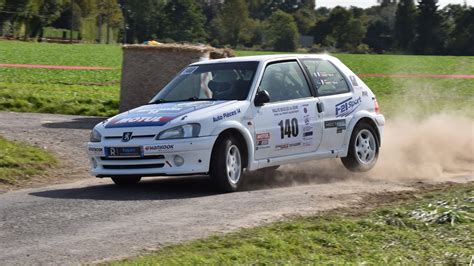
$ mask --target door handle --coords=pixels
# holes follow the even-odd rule
[[[320,101],[319,103],[318,101],[317,106],[318,113],[322,113],[324,110],[323,105]]]

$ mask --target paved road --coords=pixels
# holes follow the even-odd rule
[[[87,117],[32,114],[0,113],[0,135],[13,139],[19,139],[47,148],[63,159],[64,170],[58,172],[66,183],[21,190],[0,194],[0,261],[2,265],[47,264],[76,264],[139,254],[142,250],[152,249],[172,243],[190,240],[276,220],[295,214],[309,214],[338,207],[356,205],[370,193],[416,189],[416,182],[398,181],[367,180],[363,178],[334,177],[328,178],[315,174],[312,179],[305,175],[301,178],[270,177],[248,185],[248,191],[229,194],[217,194],[211,189],[208,177],[148,179],[136,186],[127,189],[114,186],[110,181],[91,178],[87,173],[87,158],[84,152],[84,143],[87,139],[88,129],[101,119]],[[464,182],[474,180],[471,176],[455,179]]]

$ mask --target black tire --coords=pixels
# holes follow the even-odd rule
[[[116,185],[121,186],[129,186],[134,185],[140,182],[141,178],[140,176],[118,176],[114,177],[111,177],[111,178]]]
[[[224,135],[217,140],[212,152],[210,170],[210,176],[213,182],[217,187],[220,190],[224,192],[234,192],[240,189],[243,179],[243,167],[244,157],[242,146],[236,138],[230,135]]]
[[[379,153],[379,141],[375,129],[370,125],[366,123],[358,123],[355,127],[352,133],[349,145],[349,148],[347,157],[340,158],[343,164],[348,170],[355,172],[364,172],[368,171],[374,167],[377,161]]]

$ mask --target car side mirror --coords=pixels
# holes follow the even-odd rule
[[[266,103],[270,102],[270,97],[269,93],[265,90],[259,90],[256,95],[254,102],[255,106],[262,106]]]

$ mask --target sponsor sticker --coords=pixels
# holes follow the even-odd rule
[[[138,117],[124,118],[117,121],[113,124],[135,123],[134,122],[140,123],[159,122],[161,121],[162,117],[160,116],[152,116],[150,117]]]
[[[256,150],[260,150],[270,148],[269,144],[270,134],[269,132],[265,132],[263,133],[258,133],[256,136]]]
[[[300,142],[295,142],[293,143],[279,144],[275,146],[275,150],[280,150],[293,148],[301,146],[303,144]]]
[[[270,133],[268,132],[264,132],[266,133],[260,133],[256,134],[256,138],[257,142],[259,140],[266,140],[270,139]]]
[[[161,151],[159,152],[168,151],[173,151],[174,149],[174,144],[165,144],[163,145],[150,145],[144,146],[144,151],[146,152]]]
[[[213,122],[216,122],[229,118],[238,114],[242,112],[241,111],[240,108],[236,108],[238,109],[228,112],[226,112],[220,115],[213,117]]]
[[[88,150],[90,154],[96,154],[100,155],[103,154],[103,150],[104,151],[102,147],[89,147]]]
[[[343,130],[346,130],[346,121],[345,119],[341,119],[339,120],[335,120],[325,121],[324,126],[327,129],[332,128],[336,128],[336,133],[342,133]]]
[[[274,108],[272,110],[274,116],[279,116],[291,114],[298,113],[299,111],[299,106],[295,105],[291,106],[289,106]]]
[[[336,117],[345,117],[349,115],[356,110],[359,105],[360,105],[362,100],[361,97],[356,98],[358,99],[353,99],[353,97],[351,97],[347,99],[337,104],[336,103],[335,109]]]

